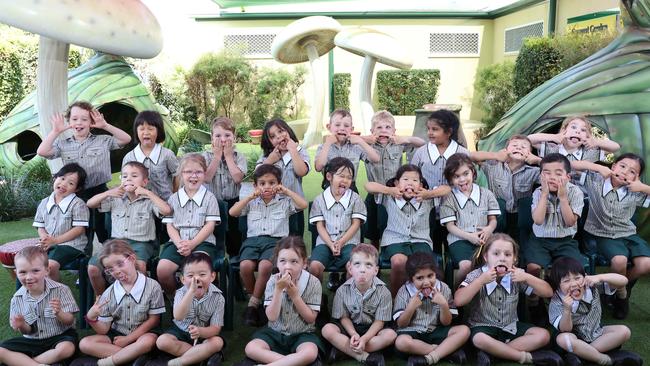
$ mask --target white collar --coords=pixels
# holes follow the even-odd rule
[[[288,150],[287,152],[283,154],[282,159],[285,166],[289,164],[292,160],[291,154]],[[302,147],[298,145],[297,150],[297,151],[301,151]]]
[[[45,277],[45,283],[43,292],[40,296],[36,297],[32,297],[25,286],[21,286],[21,287],[16,293],[16,295],[27,297],[27,300],[32,300],[37,302],[44,298],[49,293],[51,289],[56,288],[63,286],[62,284],[50,279],[51,278]]]
[[[64,198],[59,202],[58,206],[62,213],[66,213],[69,206],[76,196],[76,195],[77,194],[74,193],[70,194]],[[46,207],[48,213],[51,212],[52,207],[56,205],[55,200],[55,193],[53,192],[49,197],[47,202]]]
[[[495,280],[485,285],[486,289],[488,295],[491,295],[493,291],[494,291],[499,284],[503,287],[508,294],[512,293],[511,292],[511,273],[508,273],[502,277],[500,283],[499,283]],[[484,272],[488,271],[488,269],[487,265],[484,265],[481,269],[483,273]]]
[[[144,292],[146,281],[146,276],[137,271],[137,278],[131,290],[130,295],[138,304],[140,301]],[[113,292],[117,302],[119,304],[126,295],[129,295],[126,291],[122,286],[120,282],[116,280],[113,286]]]
[[[586,303],[591,304],[593,300],[593,293],[591,289],[592,288],[587,287],[583,296],[582,299],[578,300],[573,300],[571,309],[572,313],[576,313],[578,309],[579,305],[581,301]],[[557,292],[561,299],[565,297],[566,296],[562,291],[558,289]]]
[[[480,188],[475,182],[472,186],[472,191],[469,197],[455,187],[452,190],[452,191],[458,202],[461,209],[465,207],[470,198],[475,204],[477,207],[480,203]]]
[[[411,204],[416,210],[420,208],[422,202],[418,202],[415,198],[412,198],[408,201],[404,200],[406,199],[400,198],[395,198],[395,201],[399,209],[402,210],[406,204],[407,202]]]
[[[438,158],[441,156],[438,149],[436,145],[430,142],[427,145],[429,156],[432,164],[435,164]],[[442,155],[447,161],[452,155],[456,153],[459,146],[455,140],[450,140],[450,143],[445,151]]]
[[[194,195],[191,199],[192,200],[198,205],[201,206],[202,202],[207,190],[203,185],[201,185],[197,192]],[[190,199],[185,190],[184,187],[181,187],[178,192],[179,200],[181,207],[184,207]]]
[[[134,149],[134,153],[135,157],[138,162],[143,163],[148,158],[155,164],[157,164],[159,160],[161,153],[162,149],[161,144],[157,143],[154,146],[149,156],[146,156],[142,150],[139,143]]]
[[[577,160],[582,160],[583,153],[583,149],[582,147],[571,153],[568,152],[563,144],[560,144],[558,150],[559,153],[564,156],[573,155],[576,159]]]
[[[309,278],[310,276],[309,272],[303,269],[298,280],[298,286],[300,294],[301,296],[305,291],[309,282]]]
[[[602,188],[602,195],[603,197],[607,195],[610,191],[614,190],[611,180],[611,177],[604,180]],[[616,192],[619,202],[623,200],[627,194],[628,193],[628,189],[626,186],[622,186],[617,189],[616,188]]]
[[[406,288],[408,292],[410,297],[414,296],[418,291],[417,289],[411,281],[406,282]],[[437,278],[436,281],[434,285],[434,287],[437,291],[441,291],[441,286],[440,282]],[[428,298],[434,299],[433,298],[434,294],[432,291]],[[423,299],[423,295],[421,293],[421,300]]]
[[[324,191],[323,194],[326,206],[328,210],[332,208],[337,202],[331,191],[331,187],[327,187]],[[348,208],[350,204],[352,194],[350,189],[347,189],[343,196],[342,196],[338,202],[345,208]]]

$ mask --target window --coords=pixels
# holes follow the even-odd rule
[[[267,58],[271,58],[271,45],[276,35],[277,34],[229,34],[224,36],[224,50],[236,52],[246,57]]]
[[[525,38],[532,37],[541,37],[544,35],[543,28],[543,21],[532,23],[526,25],[518,26],[520,27],[509,28],[505,30],[505,53],[514,53],[519,51],[522,45]]]
[[[429,52],[431,57],[452,56],[479,56],[480,47],[479,46],[479,33],[473,32],[443,33],[438,32],[429,34]]]

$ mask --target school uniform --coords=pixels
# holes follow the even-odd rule
[[[162,221],[164,224],[171,224],[178,230],[181,240],[190,240],[195,238],[208,221],[213,221],[218,225],[221,221],[217,198],[202,185],[192,198],[188,196],[183,186],[169,198],[168,203],[173,211],[172,216],[165,216]],[[163,245],[160,256],[161,259],[167,259],[179,265],[184,257],[178,254],[177,249],[173,242],[169,242]],[[213,233],[212,233],[200,244],[192,252],[201,251],[213,257],[217,254],[216,239]]]
[[[439,344],[446,338],[451,326],[445,326],[440,324],[440,306],[432,301],[434,294],[433,292],[427,297],[421,294],[422,304],[415,311],[412,316],[410,322],[407,326],[397,329],[397,333],[409,335],[413,338],[432,344]],[[411,281],[407,281],[399,290],[395,298],[393,314],[393,320],[397,321],[408,305],[412,297],[418,293],[418,290]],[[444,296],[450,306],[453,302],[451,290],[444,282],[437,279],[433,287]]]
[[[73,314],[77,313],[79,309],[69,288],[64,284],[45,278],[44,292],[38,297],[34,298],[24,286],[17,290],[10,301],[10,318],[20,315],[24,317],[25,322],[31,326],[31,333],[0,342],[0,347],[11,351],[25,354],[32,358],[52,349],[61,342],[71,342],[76,346],[78,337],[74,327],[74,323],[67,325],[61,323],[56,317],[49,303],[52,299],[58,299],[61,304],[61,311]]]
[[[510,272],[497,281],[493,281],[483,286],[477,295],[472,299],[468,321],[472,336],[478,333],[484,333],[502,342],[510,341],[523,335],[533,325],[518,321],[517,309],[520,291],[529,296],[534,290],[524,282],[513,282]],[[470,272],[459,287],[464,287],[468,286],[485,272],[489,270],[487,264]]]
[[[433,208],[433,200],[424,200],[419,202],[414,198],[407,201],[402,198],[396,199],[397,198],[386,196],[383,202],[387,212],[388,218],[388,223],[381,240],[381,261],[390,261],[390,257],[396,254],[400,254],[409,255],[415,252],[426,252],[431,253],[433,244],[430,237],[429,220],[430,215]]]
[[[334,158],[338,157],[342,157],[346,158],[351,161],[354,167],[354,181],[356,181],[356,178],[359,167],[359,162],[362,160],[367,160],[367,156],[365,150],[361,146],[357,144],[353,144],[348,140],[342,145],[335,143],[331,144],[327,156],[327,161],[330,161]],[[316,156],[320,156],[319,155],[323,147],[323,143],[317,147]]]
[[[542,142],[538,150],[538,155],[542,158],[552,153],[558,153],[566,157],[570,162],[575,161],[586,161],[591,162],[604,161],[606,158],[607,152],[599,148],[592,148],[582,147],[572,153],[568,152],[563,144],[559,144],[552,142]],[[573,184],[579,185],[584,178],[584,173],[574,171],[570,173]]]
[[[102,308],[98,320],[107,323],[111,323],[111,336],[127,335],[131,333],[152,315],[163,314],[165,310],[162,290],[158,282],[138,272],[136,281],[132,289],[128,292],[124,289],[119,281],[115,281],[101,296],[100,302],[108,302]],[[155,332],[155,330],[150,330],[150,332]]]
[[[349,279],[337,289],[333,303],[332,318],[338,320],[337,324],[342,332],[346,332],[339,321],[344,318],[349,318],[352,322],[357,333],[361,335],[366,333],[375,320],[382,321],[386,323],[391,321],[392,317],[392,297],[390,291],[384,282],[375,276],[370,287],[363,294],[358,290],[353,278]]]
[[[313,343],[318,346],[320,352],[324,351],[322,343],[315,333],[315,323],[308,323],[301,317],[287,293],[283,290],[280,313],[278,319],[274,321],[269,321],[267,326],[257,331],[253,335],[252,339],[261,339],[269,345],[272,351],[285,355],[296,352],[297,348],[303,343]],[[316,312],[320,311],[322,289],[320,281],[303,269],[297,282],[297,286],[301,297],[308,307]],[[267,283],[265,291],[264,306],[269,306],[273,298],[276,284],[280,276],[277,274],[271,276]]]
[[[359,195],[349,188],[337,202],[331,191],[331,187],[327,187],[324,191],[315,198],[310,214],[309,222],[314,225],[322,221],[332,241],[336,240],[345,234],[352,224],[352,219],[359,219],[362,225],[366,218],[366,208]],[[340,255],[336,257],[319,234],[316,240],[316,245],[312,250],[311,260],[320,262],[327,268],[333,266],[338,269],[344,269],[349,259],[352,249],[361,241],[360,228],[354,234],[346,243],[342,243]]]
[[[208,289],[200,299],[193,298],[189,309],[186,316],[183,320],[178,320],[174,318],[172,326],[165,332],[173,335],[179,340],[191,344],[194,342],[189,333],[189,326],[194,325],[198,327],[202,327],[215,326],[222,327],[224,323],[224,311],[225,301],[221,290],[211,283]],[[189,289],[185,286],[183,286],[176,291],[174,299],[174,307],[178,306]]]
[[[553,259],[563,256],[573,257],[583,262],[586,262],[579,250],[577,241],[572,238],[577,233],[577,224],[570,226],[566,226],[562,217],[559,197],[554,193],[549,193],[547,200],[547,208],[544,223],[540,225],[533,224],[533,233],[528,244],[525,248],[525,257],[527,262],[537,264],[542,267],[550,265]],[[568,181],[566,188],[569,204],[574,214],[579,216],[581,215],[584,203],[582,190]],[[533,192],[533,200],[531,210],[533,213],[539,203],[541,195],[541,186]]]
[[[379,162],[375,163],[371,162],[368,158],[364,159],[367,177],[367,182],[376,182],[385,185],[389,179],[395,177],[397,171],[403,162],[403,155],[405,151],[414,152],[412,145],[403,145],[390,142],[385,145],[378,143],[371,144],[371,147],[377,152],[380,157]],[[386,226],[387,219],[385,214],[378,218],[378,206],[383,201],[383,194],[374,194],[368,193],[365,199],[365,203],[367,210],[367,220],[364,224],[365,237],[371,240],[379,240],[383,231]]]
[[[532,196],[534,185],[539,181],[540,171],[539,167],[536,167],[525,164],[513,172],[509,167],[507,163],[494,160],[486,160],[481,165],[481,169],[487,177],[488,187],[491,192],[493,192],[497,199],[503,200],[505,204],[505,212],[510,213],[518,213],[518,203],[519,199]]]
[[[587,288],[583,295],[582,299],[573,301],[571,309],[571,318],[573,327],[571,331],[579,339],[589,343],[593,342],[603,334],[603,328],[601,324],[602,309],[600,299],[600,294],[613,295],[617,290],[609,287],[606,282],[598,285]],[[553,326],[555,332],[560,332],[559,325],[563,315],[563,299],[566,295],[558,289],[552,298],[549,305],[549,321]]]
[[[457,227],[467,233],[473,233],[478,231],[478,228],[485,227],[489,224],[488,216],[500,216],[500,211],[499,206],[495,196],[492,192],[485,188],[481,187],[474,183],[472,187],[472,191],[469,197],[455,187],[452,190],[444,199],[440,208],[440,222],[443,226],[450,222],[454,222]],[[453,262],[458,263],[463,260],[471,260],[476,248],[476,245],[449,232],[447,239],[450,254]]]
[[[596,172],[587,172],[585,176],[584,187],[587,191],[591,201],[585,225],[585,231],[593,235],[596,240],[599,252],[608,260],[617,255],[621,255],[631,258],[642,256],[650,256],[650,248],[645,240],[637,234],[637,229],[632,220],[637,207],[649,208],[650,204],[650,196],[640,192],[630,192],[628,187],[624,186],[614,189],[610,178],[606,179]]]
[[[173,178],[177,173],[179,165],[178,159],[175,154],[171,150],[164,147],[162,143],[156,143],[149,156],[145,155],[139,143],[132,151],[130,151],[124,157],[122,163],[122,168],[129,162],[136,161],[142,163],[148,170],[149,181],[147,187],[163,200],[168,200],[173,192]]]
[[[430,142],[416,150],[410,164],[418,166],[421,170],[423,176],[427,182],[429,188],[434,188],[443,185],[447,185],[448,183],[444,176],[444,171],[447,161],[453,154],[460,153],[467,155],[469,155],[469,151],[464,147],[460,145],[455,141],[451,140],[449,145],[443,154],[440,154],[436,145]]]
[[[55,193],[52,194],[40,202],[35,215],[33,226],[37,228],[44,228],[50,236],[57,237],[69,231],[74,227],[89,227],[89,211],[84,201],[82,200],[73,193],[65,197],[57,205],[55,201]],[[76,237],[71,240],[52,246],[48,251],[48,258],[54,260],[63,265],[70,262],[83,255],[88,241],[85,231],[83,234]]]
[[[294,202],[290,197],[278,194],[276,194],[267,205],[261,197],[257,197],[248,203],[243,209],[241,215],[247,215],[247,238],[243,243],[239,254],[240,260],[270,260],[278,240],[289,235],[289,217],[297,212]]]
[[[137,196],[135,200],[131,201],[126,193],[121,197],[108,197],[100,203],[99,212],[111,212],[111,226],[112,228],[111,237],[116,238],[127,239],[130,245],[135,252],[137,259],[146,262],[155,255],[156,243],[155,245],[156,235],[155,218],[159,216],[159,211],[157,206],[146,196]]]

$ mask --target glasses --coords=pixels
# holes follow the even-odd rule
[[[186,171],[182,171],[183,176],[184,175],[191,176],[201,176],[205,174],[205,172],[203,171],[192,171],[184,170]]]
[[[115,269],[117,269],[121,270],[125,268],[130,256],[123,260],[121,260],[116,262],[115,266],[111,267],[108,267],[104,269],[104,273],[108,275],[112,275],[114,273]]]

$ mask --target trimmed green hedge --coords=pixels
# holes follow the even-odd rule
[[[349,110],[350,108],[350,99],[351,73],[333,73],[332,87],[334,96],[333,105],[333,109],[340,109],[338,108]]]
[[[420,109],[425,104],[436,102],[438,89],[440,81],[440,74],[439,70],[433,69],[417,69],[413,70],[385,70],[377,72],[376,81],[378,104],[378,109],[386,109],[394,115],[414,115],[416,109]]]
[[[533,38],[526,40],[520,51],[515,64],[513,86],[518,99],[522,98],[538,86],[558,74],[562,71],[560,64],[562,59],[562,54],[559,52],[551,38]]]

